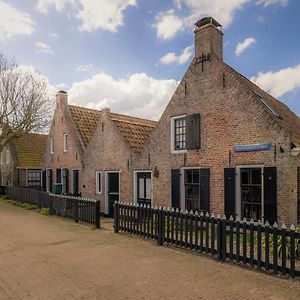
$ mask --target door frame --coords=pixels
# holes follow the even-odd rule
[[[266,167],[262,164],[257,164],[259,165],[237,165],[236,168],[236,191],[235,208],[236,206],[235,212],[237,216],[241,219],[241,176],[241,169],[255,169],[260,168],[261,170],[261,193],[262,209],[262,213],[261,211],[262,216],[261,221],[264,222],[264,167]]]
[[[121,170],[111,170],[107,171],[104,171],[105,175],[105,205],[104,212],[107,216],[109,212],[108,201],[108,175],[112,173],[119,173],[119,200],[120,202],[121,190]]]
[[[134,204],[137,204],[137,174],[140,173],[150,173],[151,175],[151,199],[152,205],[154,200],[153,197],[153,171],[151,170],[134,170],[133,173],[134,178],[133,182],[133,186]]]
[[[78,194],[79,192],[79,186],[80,188],[79,181],[79,173],[80,169],[78,168],[72,168],[70,169],[71,173],[71,181],[70,179],[71,187],[71,193],[74,194],[74,184],[73,186],[74,180],[73,175],[73,171],[78,171]]]

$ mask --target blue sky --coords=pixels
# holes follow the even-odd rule
[[[294,111],[300,116],[300,17],[300,0],[294,0],[114,0],[25,0],[0,0],[0,50],[10,57],[14,56],[19,64],[27,65],[47,78],[53,90],[64,89],[68,91],[70,103],[97,108],[110,107],[113,111],[151,118],[158,119],[192,59],[194,42],[193,23],[204,16],[210,15],[217,19],[224,27],[224,61],[287,104]]]

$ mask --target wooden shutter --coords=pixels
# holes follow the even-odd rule
[[[201,211],[205,211],[209,212],[210,210],[210,169],[200,169],[200,207]]]
[[[52,169],[49,169],[50,183],[50,192],[54,191],[53,190],[53,185],[52,187],[53,183],[53,174]]]
[[[236,199],[236,195],[235,191],[236,187],[236,172],[235,168],[224,168],[224,192],[225,210],[225,214],[228,219],[231,216],[235,217],[236,212],[236,208],[235,203]]]
[[[264,219],[265,223],[267,220],[272,226],[277,220],[277,180],[276,167],[265,167],[264,170]]]
[[[180,169],[172,169],[171,172],[171,191],[172,207],[180,209]]]
[[[191,150],[193,150],[200,149],[201,145],[200,136],[200,114],[198,113],[196,114],[187,115],[185,119],[186,121],[186,149]]]
[[[300,223],[300,167],[297,167],[297,222]]]
[[[46,181],[47,179],[46,174],[46,170],[42,170],[42,191],[46,191]]]

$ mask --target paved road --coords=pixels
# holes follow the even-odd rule
[[[48,299],[171,299],[300,299],[300,283],[295,281],[282,279],[251,271],[229,264],[223,264],[201,255],[166,247],[159,247],[153,242],[112,232],[112,224],[106,221],[102,230],[94,230],[87,226],[76,224],[71,221],[53,217],[48,217],[0,202],[0,299]]]

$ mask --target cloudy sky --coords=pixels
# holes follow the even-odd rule
[[[158,119],[187,68],[194,54],[194,44],[193,24],[199,19],[205,16],[214,16],[224,27],[224,61],[283,101],[300,116],[300,0],[127,0],[0,0],[0,50],[7,56],[14,57],[21,66],[25,65],[46,77],[53,89],[67,89],[71,103],[95,108],[110,107],[112,111],[150,118]]]

